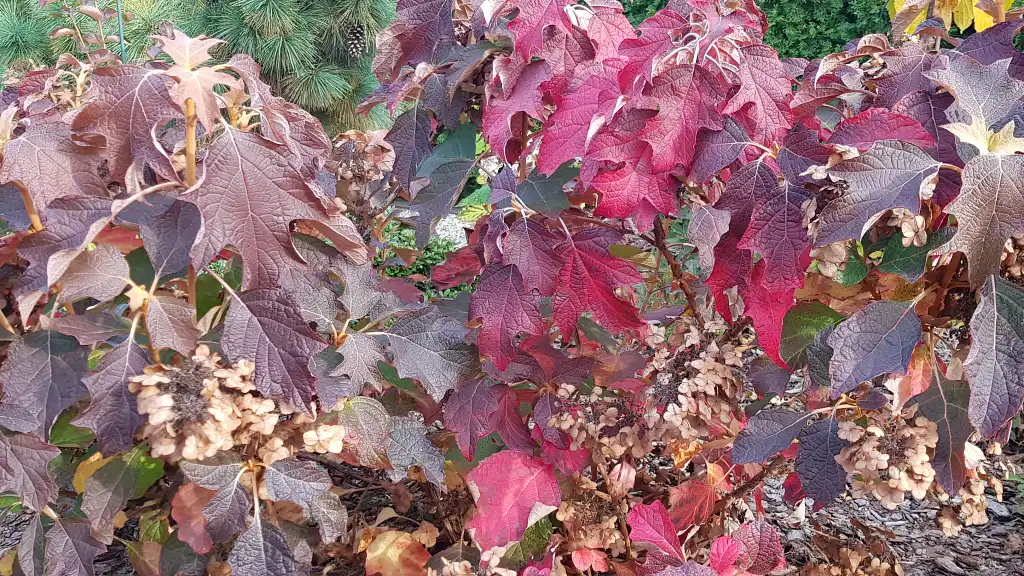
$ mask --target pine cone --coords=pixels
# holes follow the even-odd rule
[[[366,36],[364,27],[356,22],[349,25],[346,36],[346,46],[350,57],[355,58],[361,55],[366,50]]]

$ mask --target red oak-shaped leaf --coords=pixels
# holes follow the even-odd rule
[[[726,104],[722,110],[722,114],[734,115],[741,112],[748,104],[752,106],[746,112],[750,121],[746,127],[749,134],[755,141],[763,145],[770,145],[784,137],[793,123],[793,114],[790,108],[790,103],[793,99],[792,84],[775,50],[763,43],[742,47],[739,57],[740,63],[737,73],[739,81],[739,90]]]
[[[574,236],[564,252],[564,265],[555,280],[556,290],[552,305],[555,322],[564,337],[568,338],[575,334],[578,322],[583,313],[590,311],[602,326],[614,332],[642,330],[647,326],[639,317],[634,305],[618,298],[614,290],[619,287],[631,295],[632,284],[639,283],[641,279],[634,266],[627,261],[611,256],[606,247],[595,241],[603,232],[598,230],[587,230]]]
[[[653,150],[652,164],[655,171],[667,171],[679,164],[689,166],[692,160],[699,129],[722,130],[722,120],[718,110],[725,97],[726,89],[719,78],[701,66],[685,64],[666,71],[654,78],[653,85],[644,91],[643,99],[644,107],[660,109],[658,115],[649,121],[639,134],[640,138],[651,144]]]
[[[448,254],[445,261],[433,267],[430,273],[431,281],[438,290],[446,290],[464,284],[472,284],[473,280],[480,274],[483,266],[479,256],[473,246],[466,246],[454,252]]]
[[[90,404],[72,423],[87,428],[96,434],[100,453],[111,454],[130,449],[135,432],[140,422],[140,418],[137,412],[135,395],[128,390],[128,379],[143,373],[144,368],[151,363],[149,353],[130,337],[101,359],[96,369],[82,380],[90,395]]]
[[[502,384],[492,387],[492,392],[498,396],[498,410],[494,413],[495,423],[495,430],[499,433],[504,444],[511,449],[532,455],[537,444],[533,439],[519,411],[520,407],[520,401],[514,390]]]
[[[75,117],[70,127],[79,134],[100,134],[106,138],[105,156],[108,160],[111,179],[121,181],[132,162],[140,158],[160,174],[169,178],[174,175],[167,160],[154,143],[153,131],[160,129],[170,121],[183,121],[183,116],[169,95],[167,78],[160,71],[127,64],[122,66],[96,67],[91,76],[87,103]]]
[[[776,196],[779,192],[779,178],[765,162],[756,161],[745,164],[732,175],[720,199],[715,203],[715,208],[729,212],[730,216],[729,229],[738,238],[742,237],[750,224],[751,216],[756,205],[768,198]]]
[[[701,131],[698,137],[695,154],[686,181],[699,185],[735,161],[751,141],[743,127],[730,116],[723,119],[723,129],[719,131]]]
[[[645,79],[647,83],[652,83],[664,55],[674,48],[675,44],[682,36],[682,32],[690,26],[689,20],[683,15],[671,9],[664,9],[640,23],[638,30],[641,36],[624,40],[619,47],[619,55],[629,60],[618,75],[618,81],[624,91],[631,91],[638,80]],[[689,6],[684,7],[689,11]]]
[[[805,75],[798,90],[790,103],[791,109],[796,118],[808,118],[814,116],[818,108],[832,100],[855,91],[855,89],[846,85],[841,79],[831,74],[826,74],[816,81],[809,75]]]
[[[744,292],[745,313],[752,318],[758,341],[767,356],[780,366],[786,366],[779,353],[784,319],[786,312],[792,307],[795,287],[772,288],[765,276],[767,269],[766,262],[763,258],[752,268],[749,281]]]
[[[441,313],[436,306],[429,306],[400,317],[387,332],[396,360],[396,366],[401,377],[418,379],[435,400],[441,400],[447,392],[463,382],[477,375],[480,371],[478,353],[472,345],[466,344],[464,340],[467,330],[463,325]]]
[[[748,250],[737,248],[739,238],[731,232],[721,239],[714,251],[714,267],[705,284],[710,288],[715,301],[714,306],[716,311],[728,321],[735,320],[730,309],[729,300],[725,291],[733,287],[745,288],[747,284],[747,277],[752,265],[752,253]]]
[[[829,175],[847,182],[847,190],[839,197],[829,202],[822,210],[819,216],[820,226],[816,241],[819,246],[845,239],[859,239],[867,225],[881,212],[896,208],[904,208],[916,214],[920,211],[920,192],[923,184],[936,174],[940,163],[914,144],[893,140],[882,140],[877,142],[864,154],[842,162],[829,169]]]
[[[614,109],[617,99],[620,94],[618,84],[606,74],[594,71],[583,82],[560,101],[557,109],[545,123],[545,130],[537,160],[537,169],[544,174],[551,174],[567,161],[584,156],[591,139],[598,128],[602,126]]]
[[[549,65],[552,76],[542,84],[541,88],[551,103],[561,107],[567,94],[574,90],[578,90],[578,86],[594,74],[603,71],[601,60],[595,60],[595,45],[584,30],[574,25],[567,34],[557,27],[550,27],[546,30],[543,49],[537,56]],[[501,83],[506,84],[504,78]]]
[[[496,418],[499,407],[499,396],[493,389],[487,379],[480,378],[461,383],[446,401],[443,409],[445,426],[456,433],[456,439],[460,449],[467,460],[471,462],[475,459],[475,451],[478,440],[494,431]]]
[[[804,428],[799,437],[800,444],[795,463],[796,473],[806,495],[814,499],[816,503],[826,506],[846,490],[847,473],[835,458],[848,443],[838,437],[838,422],[832,418],[814,423]]]
[[[803,428],[805,423],[814,414],[810,412],[796,412],[786,409],[769,410],[765,409],[750,418],[738,437],[733,447],[732,458],[733,464],[760,463],[789,447]]]
[[[932,460],[936,480],[948,494],[957,493],[963,485],[966,475],[965,444],[973,430],[969,414],[969,408],[971,389],[966,381],[947,379],[935,362],[930,367],[933,380],[928,389],[913,400],[919,407],[919,413],[935,423],[937,427],[938,438]]]
[[[54,521],[53,525],[47,533],[45,538],[46,576],[93,576],[95,572],[93,563],[96,557],[106,551],[106,546],[93,537],[89,521],[81,518],[61,518]]]
[[[925,150],[936,145],[933,136],[914,118],[892,112],[882,108],[871,108],[839,123],[828,140],[828,144],[855,147],[861,150],[867,150],[878,140],[899,140],[915,144]]]
[[[204,162],[205,175],[190,199],[199,206],[203,217],[203,229],[192,250],[192,263],[198,269],[206,265],[220,250],[229,245],[234,246],[242,256],[244,267],[243,289],[272,287],[277,285],[285,267],[300,264],[291,242],[289,225],[292,220],[302,219],[317,220],[324,217],[318,208],[320,203],[306,185],[306,181],[286,147],[272,142],[256,134],[227,129],[211,146]]]
[[[35,331],[25,335],[23,339],[15,342],[8,348],[7,357],[0,371],[0,380],[4,385],[4,397],[0,406],[0,424],[9,429],[21,432],[32,432],[45,439],[49,438],[49,429],[59,414],[73,403],[86,395],[87,391],[81,380],[87,370],[87,349],[80,346],[74,338],[60,333],[47,331]]]
[[[953,96],[947,92],[935,93],[919,91],[909,94],[897,102],[893,107],[893,112],[906,115],[918,121],[932,137],[936,141],[936,145],[924,149],[931,153],[941,162],[963,167],[963,162],[958,153],[957,146],[957,137],[951,132],[940,127],[948,123],[947,111],[954,102]],[[948,205],[960,192],[962,183],[960,174],[952,170],[940,170],[933,198],[942,206]]]
[[[605,5],[597,2],[591,6],[595,14],[586,23],[586,34],[594,43],[596,50],[594,58],[597,62],[603,62],[610,58],[615,58],[619,56],[619,46],[624,40],[636,38],[636,32],[631,23],[624,14],[620,5],[609,3]]]
[[[552,467],[537,458],[513,451],[503,451],[487,457],[465,477],[479,495],[476,502],[477,513],[466,525],[475,540],[483,550],[520,540],[529,525],[557,508],[562,501],[562,494]]]
[[[983,31],[965,38],[956,48],[956,52],[969,56],[980,63],[987,64],[1008,58],[1014,58],[1014,65],[1020,53],[1014,46],[1014,39],[1022,24],[1014,18],[1005,22],[999,23]]]
[[[884,71],[875,81],[877,95],[873,105],[882,108],[891,108],[895,103],[908,94],[917,91],[930,91],[933,83],[924,74],[932,69],[938,61],[937,55],[924,50],[920,44],[914,43],[907,43],[898,49],[880,56],[887,66]]]
[[[656,500],[650,504],[635,504],[627,516],[627,523],[630,528],[630,537],[632,541],[651,544],[663,554],[680,562],[685,561],[676,531],[665,507],[660,500]]]
[[[763,519],[759,519],[753,522],[743,525],[733,534],[733,538],[743,545],[743,553],[739,559],[739,565],[750,574],[759,575],[765,575],[785,566],[783,547],[780,536],[776,528]]]
[[[26,189],[36,210],[41,213],[53,200],[67,196],[87,196],[108,197],[106,185],[99,175],[98,169],[102,161],[97,148],[81,145],[73,141],[70,126],[62,121],[56,114],[32,118],[29,127],[20,135],[6,143],[4,150],[3,162],[0,166],[0,183],[17,182]]]
[[[801,185],[815,182],[811,175],[804,175],[808,168],[817,165],[826,165],[832,151],[827,147],[821,144],[818,138],[818,132],[799,125],[786,136],[779,151],[777,160],[780,168],[786,180],[791,183]]]
[[[669,494],[669,515],[677,530],[685,530],[692,526],[702,524],[710,515],[713,510],[714,505],[719,499],[718,488],[727,489],[729,485],[727,471],[717,464],[708,464],[707,474],[706,478],[692,479],[670,489]]]
[[[29,434],[18,434],[8,435],[0,434],[0,490],[13,492],[19,496],[23,504],[32,510],[40,511],[57,495],[57,485],[48,470],[48,462],[60,454],[60,450]]]
[[[591,186],[599,195],[599,203],[593,214],[610,218],[624,218],[631,217],[640,233],[650,231],[654,217],[660,214],[674,215],[679,211],[673,185],[668,178],[653,173],[652,160],[654,153],[652,147],[646,142],[633,139],[632,135],[609,135],[611,139],[617,136],[625,138],[620,148],[623,153],[622,162],[617,169],[601,171],[591,181]]]
[[[509,8],[514,7],[518,9],[518,13],[508,25],[509,30],[515,35],[515,46],[517,55],[523,59],[528,60],[542,49],[545,29],[550,26],[555,26],[568,33],[570,24],[564,9],[567,4],[567,0],[525,0],[512,3]]]
[[[803,285],[804,272],[809,263],[808,253],[811,244],[807,236],[807,231],[803,226],[804,211],[802,205],[807,198],[803,189],[785,182],[757,199],[751,214],[750,223],[737,246],[742,249],[748,249],[761,256],[764,266],[763,279],[765,288],[781,292]]]
[[[720,536],[712,543],[709,554],[709,565],[716,573],[723,574],[734,566],[743,554],[744,549],[742,544],[734,538],[727,536]]]
[[[493,95],[483,109],[482,132],[494,152],[504,161],[510,163],[515,162],[523,152],[526,135],[523,131],[523,114],[538,119],[544,118],[542,83],[551,77],[551,69],[545,61],[535,61],[526,66],[513,86],[506,86],[502,95]]]
[[[395,20],[377,36],[377,51],[373,63],[373,71],[381,82],[394,80],[403,66],[429,60],[433,53],[437,43],[454,36],[451,0],[401,0],[397,3]]]
[[[876,301],[838,325],[827,340],[834,351],[829,372],[832,384],[832,394],[834,398],[857,387],[860,383],[889,372],[906,372],[913,351],[920,339],[922,332],[920,320],[914,310],[916,302]]]
[[[252,509],[253,503],[248,490],[239,480],[237,476],[216,492],[203,509],[203,515],[207,520],[206,530],[215,542],[224,542],[231,539],[245,528],[247,516]]]
[[[994,274],[984,282],[980,291],[978,306],[970,321],[972,345],[965,364],[965,371],[971,384],[971,395],[969,407],[970,420],[983,435],[990,437],[995,435],[1003,425],[1019,411],[1024,393],[1024,293],[1016,286]]]
[[[981,286],[989,275],[999,270],[1002,254],[1002,247],[1009,237],[1024,230],[1024,156],[983,154],[976,157],[966,164],[962,176],[963,185],[959,196],[946,207],[945,211],[957,217],[957,230],[951,241],[942,250],[948,252],[961,251],[967,256],[969,277],[972,286]]]
[[[590,462],[591,457],[588,449],[582,448],[575,450],[562,448],[555,444],[543,438],[539,427],[535,427],[530,434],[541,446],[540,457],[544,462],[552,465],[566,476],[571,476],[582,471]]]
[[[522,275],[524,287],[528,290],[535,290],[542,296],[550,296],[554,291],[554,279],[563,264],[560,252],[565,239],[555,234],[538,222],[528,219],[521,219],[513,223],[505,239],[503,258],[504,263],[515,265]]]
[[[516,355],[515,345],[521,332],[533,335],[544,333],[544,324],[534,296],[525,290],[522,276],[516,266],[492,263],[483,273],[470,302],[469,317],[471,321],[479,319],[482,323],[477,343],[482,355],[489,357],[498,369],[504,371]]]
[[[254,382],[258,390],[268,397],[286,402],[300,410],[307,411],[315,391],[315,381],[308,367],[311,357],[323,348],[323,343],[300,316],[292,299],[279,290],[260,289],[239,293],[231,301],[224,325],[221,342],[225,357],[232,362],[245,359],[255,362]]]
[[[370,321],[375,321],[385,316],[390,316],[396,312],[413,306],[392,289],[403,285],[387,280],[382,281],[371,263],[354,264],[342,259],[330,270],[339,276],[344,286],[340,300],[349,316],[349,321],[369,317]]]
[[[151,36],[166,54],[171,57],[175,63],[164,73],[178,81],[169,94],[182,111],[186,108],[186,100],[191,99],[195,102],[196,116],[209,133],[213,131],[220,116],[220,102],[214,89],[218,84],[233,88],[240,88],[240,82],[234,77],[214,67],[201,67],[204,63],[210,60],[209,50],[225,41],[201,36],[191,38],[179,30],[175,30],[171,37],[159,35]]]

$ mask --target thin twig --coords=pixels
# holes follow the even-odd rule
[[[941,280],[936,293],[936,299],[929,310],[929,315],[936,318],[942,310],[947,292],[950,284],[954,278],[961,265],[963,254],[957,251],[945,266]]]
[[[686,280],[684,272],[681,265],[667,247],[665,239],[665,232],[662,217],[659,216],[654,225],[655,246],[660,252],[668,263],[672,272],[673,276],[679,285],[687,299],[686,307],[692,314],[701,332],[704,330],[704,321],[703,317],[696,307],[697,296]]]

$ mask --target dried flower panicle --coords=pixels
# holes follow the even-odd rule
[[[930,462],[929,451],[936,446],[938,439],[937,425],[923,416],[914,416],[915,407],[899,417],[894,417],[886,410],[870,414],[868,426],[862,426],[853,421],[844,421],[839,423],[839,437],[851,443],[840,451],[837,460],[847,472],[855,475],[852,485],[852,492],[857,498],[872,493],[886,508],[895,509],[904,501],[908,492],[917,500],[922,500],[934,483],[935,471]]]
[[[273,436],[283,417],[290,416],[289,426],[294,427],[310,420],[290,406],[259,395],[252,380],[255,365],[245,359],[231,365],[224,365],[218,355],[211,352],[207,346],[199,346],[192,357],[177,366],[167,367],[158,364],[147,367],[144,374],[131,379],[128,389],[137,394],[138,412],[148,418],[140,434],[150,443],[153,456],[175,462],[181,459],[200,460],[211,457],[221,451],[258,442],[257,454],[267,463],[292,455],[295,451],[287,445],[287,439]]]

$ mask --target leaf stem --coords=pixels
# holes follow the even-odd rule
[[[673,276],[679,285],[687,299],[686,307],[692,314],[701,332],[704,330],[704,319],[696,307],[696,303],[697,295],[686,281],[682,267],[675,257],[667,247],[665,239],[665,230],[663,224],[663,220],[660,215],[655,222],[653,227],[655,239],[654,245],[664,257],[668,263],[672,272]]]
[[[955,165],[946,163],[940,163],[940,169],[944,168],[952,170],[960,174],[963,174],[963,169]]]
[[[185,100],[185,114],[186,118],[185,135],[185,156],[186,160],[185,175],[185,182],[190,187],[196,184],[196,157],[197,147],[196,132],[197,126],[196,103],[191,97]]]
[[[15,181],[14,184],[18,189],[20,193],[31,223],[32,228],[34,232],[42,231],[44,228],[38,213],[34,206],[34,203],[26,188],[20,183]]]

